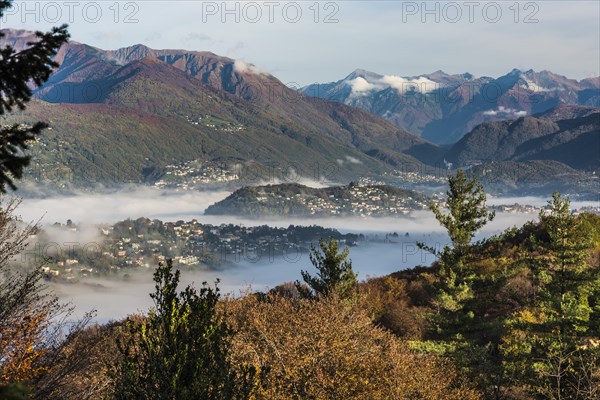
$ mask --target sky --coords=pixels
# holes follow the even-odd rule
[[[240,2],[160,0],[126,1],[17,1],[0,21],[0,27],[42,29],[65,22],[70,24],[71,39],[105,49],[114,49],[140,43],[156,48],[178,48],[208,51],[253,63],[291,86],[340,80],[358,67],[383,74],[411,76],[442,70],[448,73],[472,73],[478,76],[501,76],[514,68],[541,70],[545,69],[576,79],[600,75],[600,2],[596,1],[459,1],[455,2],[387,1],[244,1]]]

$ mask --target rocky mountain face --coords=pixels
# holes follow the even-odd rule
[[[469,73],[454,75],[447,74],[442,71],[411,77],[403,77],[392,75],[382,75],[363,70],[357,70],[337,82],[310,85],[300,90],[307,95],[330,100],[361,108],[381,116],[399,127],[437,144],[452,144],[481,123],[510,119],[541,113],[563,104],[596,107],[600,107],[600,78],[591,78],[578,81],[547,71],[536,72],[532,70],[524,71],[515,69],[505,75],[497,78],[487,77],[476,77]]]

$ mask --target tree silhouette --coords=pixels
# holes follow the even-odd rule
[[[27,43],[28,48],[18,51],[9,44],[0,49],[0,116],[11,112],[15,109],[23,110],[32,97],[32,86],[39,86],[48,80],[52,72],[59,65],[52,59],[61,46],[68,41],[69,37],[66,24],[45,33],[39,31],[35,33],[37,40]],[[22,178],[23,170],[29,163],[31,157],[26,153],[32,142],[48,125],[42,121],[31,124],[0,125],[0,192],[5,194],[7,186],[15,191],[16,186],[13,180]],[[11,4],[13,0],[0,0],[0,19]],[[0,31],[0,41],[6,35]]]

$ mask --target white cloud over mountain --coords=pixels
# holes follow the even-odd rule
[[[500,115],[510,117],[523,117],[527,115],[527,111],[522,110],[518,110],[510,108],[507,108],[503,106],[499,106],[497,109],[484,111],[484,115],[492,116],[496,116],[500,114]]]
[[[241,60],[236,60],[234,63],[234,70],[239,73],[247,73],[259,75],[270,75],[269,73],[253,64],[247,63]]]
[[[354,79],[347,81],[347,83],[352,89],[352,95],[361,95],[371,91],[376,91],[392,88],[396,90],[401,94],[409,92],[428,93],[441,87],[442,85],[425,77],[409,78],[393,75],[385,75],[383,77],[369,81],[361,76]]]

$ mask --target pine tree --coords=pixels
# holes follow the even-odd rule
[[[437,281],[434,285],[434,292],[432,296],[432,303],[435,311],[429,315],[431,322],[430,338],[435,340],[424,344],[434,353],[450,355],[456,363],[481,389],[496,386],[497,374],[494,356],[495,346],[485,339],[476,338],[476,333],[481,330],[480,315],[476,315],[471,301],[475,299],[474,284],[478,278],[477,271],[468,263],[472,256],[472,246],[471,242],[477,231],[494,218],[495,214],[489,211],[486,205],[486,194],[482,185],[474,178],[467,178],[462,170],[458,170],[456,174],[448,177],[449,188],[446,200],[448,212],[444,213],[439,203],[432,203],[430,207],[439,223],[445,228],[451,241],[451,246],[447,245],[440,251],[423,243],[417,243],[420,248],[434,253],[438,258]]]
[[[357,275],[352,269],[352,261],[348,260],[349,250],[347,246],[340,254],[339,249],[339,242],[332,237],[327,240],[319,239],[319,250],[312,245],[310,257],[311,262],[318,271],[316,277],[305,271],[300,271],[304,281],[311,290],[308,289],[297,280],[296,286],[302,296],[309,298],[313,298],[315,294],[318,296],[327,296],[336,291],[343,297],[350,297],[357,284]]]
[[[533,276],[539,286],[534,304],[516,313],[506,322],[507,332],[503,346],[507,369],[513,373],[517,382],[529,386],[532,392],[543,398],[593,399],[600,394],[600,331],[594,322],[600,309],[600,265],[589,264],[587,260],[591,244],[580,218],[570,214],[570,201],[555,193],[546,210],[540,212],[540,224],[545,236],[539,239],[531,238],[533,249],[539,256],[530,260]]]
[[[474,178],[468,179],[462,170],[458,170],[456,175],[448,177],[449,188],[446,201],[449,212],[445,214],[438,203],[432,203],[430,207],[439,223],[445,228],[450,238],[453,247],[445,246],[441,252],[422,243],[417,243],[420,248],[431,252],[438,256],[439,276],[438,292],[435,297],[435,302],[441,317],[439,323],[443,324],[457,318],[457,314],[462,310],[465,302],[473,297],[471,285],[472,273],[465,266],[465,260],[470,250],[471,242],[477,231],[494,218],[495,214],[486,208],[486,195],[482,185]]]
[[[69,38],[66,25],[54,28],[49,32],[36,32],[36,41],[28,43],[28,49],[18,51],[8,45],[0,49],[0,116],[13,111],[15,108],[23,110],[32,97],[31,84],[39,86],[48,80],[52,72],[59,65],[52,59],[58,50]],[[5,194],[7,186],[15,191],[16,187],[14,180],[22,178],[24,168],[30,163],[30,157],[25,152],[29,149],[31,142],[36,139],[47,124],[42,122],[37,122],[30,125],[24,125],[0,126],[0,192]],[[0,19],[11,4],[13,0],[0,0]],[[0,32],[0,40],[6,35]]]
[[[143,321],[129,321],[130,339],[125,343],[119,345],[123,357],[114,370],[116,384],[112,398],[119,399],[197,399],[218,400],[241,399],[247,398],[254,372],[249,370],[244,376],[237,376],[232,367],[228,358],[231,332],[216,309],[220,295],[218,288],[213,289],[204,283],[199,291],[189,286],[179,293],[177,289],[180,277],[180,271],[173,272],[172,260],[168,260],[166,264],[159,266],[154,275],[155,291],[151,296],[156,306]]]
[[[555,331],[562,336],[578,336],[578,332],[585,333],[588,329],[587,325],[592,311],[588,299],[589,294],[594,291],[596,285],[595,281],[599,278],[598,269],[588,264],[586,259],[591,244],[582,229],[578,218],[570,213],[570,201],[555,193],[549,204],[549,212],[540,214],[540,221],[543,229],[547,232],[548,242],[540,244],[545,254],[544,260],[545,268],[537,271],[538,279],[545,283],[539,295],[540,304],[548,316],[548,328]]]

